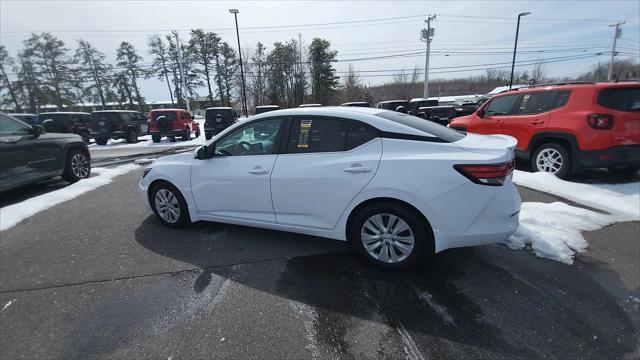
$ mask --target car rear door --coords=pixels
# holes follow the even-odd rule
[[[504,117],[497,125],[497,133],[513,136],[518,142],[517,147],[520,149],[527,149],[530,141],[533,135],[546,127],[550,118],[550,111],[554,106],[555,100],[558,95],[558,91],[537,91],[522,94],[512,115]]]
[[[273,203],[277,221],[280,224],[322,229],[333,229],[342,213],[348,205],[373,177],[378,167],[382,152],[382,142],[374,128],[359,122],[342,119],[307,116],[293,118],[291,124],[285,152],[279,155],[276,161],[271,178],[271,188]]]
[[[277,155],[277,151],[285,120],[281,118],[269,118],[252,122],[233,131],[216,141],[215,146],[217,155],[210,159],[197,161],[191,168],[191,186],[197,209],[203,215],[236,219],[250,220],[275,223],[275,217],[271,197],[270,178]]]

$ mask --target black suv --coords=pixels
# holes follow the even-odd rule
[[[138,140],[138,136],[147,135],[149,132],[149,125],[145,116],[139,112],[124,110],[105,110],[103,111],[95,111],[91,113],[91,134],[98,145],[106,145],[109,139],[119,139],[124,138],[129,143],[136,143]]]
[[[473,114],[479,107],[479,105],[475,103],[463,103],[456,107],[456,117],[460,116],[464,116]]]
[[[85,143],[89,144],[90,140],[90,135],[89,124],[91,116],[89,113],[81,112],[47,112],[38,114],[38,122],[43,126],[45,131],[51,133],[71,133],[80,135],[82,139]]]
[[[60,176],[66,181],[73,182],[89,177],[91,172],[90,155],[87,146],[78,135],[58,133],[43,133],[43,128],[39,125],[30,126],[9,116],[0,113],[0,191],[5,191],[10,189]]]
[[[396,111],[400,111],[405,113],[409,110],[410,106],[410,105],[409,101],[403,100],[391,100],[389,101],[383,101],[376,104],[376,108],[381,109]]]
[[[436,99],[415,98],[410,100],[409,110],[408,113],[412,115],[417,115],[418,113],[418,109],[424,107],[429,107],[438,106],[440,105],[438,100]]]
[[[421,117],[425,119],[445,126],[449,124],[450,120],[456,117],[456,110],[454,106],[439,106],[421,107],[416,110],[416,116]]]
[[[238,117],[237,113],[233,108],[229,107],[212,107],[206,109],[205,116],[205,122],[204,127],[206,140],[208,140],[221,131],[225,129],[235,123]]]

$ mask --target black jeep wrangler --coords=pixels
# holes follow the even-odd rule
[[[237,113],[233,108],[229,107],[212,107],[206,109],[205,116],[205,122],[204,127],[206,140],[208,140],[221,131],[225,129],[235,123],[238,117]]]
[[[146,135],[150,132],[148,122],[145,116],[139,112],[126,110],[105,110],[103,111],[94,111],[91,115],[91,135],[95,140],[98,145],[106,145],[109,139],[126,139],[127,143],[136,143],[138,140],[138,136]]]
[[[38,114],[38,123],[43,126],[46,132],[51,133],[71,133],[80,135],[82,139],[86,144],[90,144],[90,135],[89,124],[91,116],[89,113],[79,112],[47,112]]]

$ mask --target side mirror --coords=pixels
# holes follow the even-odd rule
[[[210,154],[212,153],[212,152],[207,145],[202,145],[196,152],[196,154],[194,158],[200,160],[205,160],[211,158]]]
[[[34,138],[38,138],[43,132],[44,134],[44,128],[40,125],[33,125],[32,128],[32,132],[31,132],[34,137]]]

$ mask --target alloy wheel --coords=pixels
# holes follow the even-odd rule
[[[383,213],[381,214],[376,214],[368,218],[364,223],[361,230],[361,240],[365,249],[370,256],[377,260],[388,263],[397,263],[401,262],[410,256],[414,249],[415,243],[414,233],[409,225],[402,218],[391,214]]]
[[[86,156],[80,153],[73,154],[71,161],[71,168],[74,175],[79,178],[85,178],[88,176],[90,169],[89,161],[87,160]]]
[[[155,199],[155,206],[158,213],[163,220],[171,224],[175,223],[179,220],[180,216],[180,208],[178,200],[174,194],[169,190],[165,189],[161,189],[156,192]]]
[[[563,166],[563,161],[562,154],[558,150],[551,148],[546,148],[539,152],[536,158],[536,166],[539,171],[543,172],[547,172],[552,174],[556,174]]]

